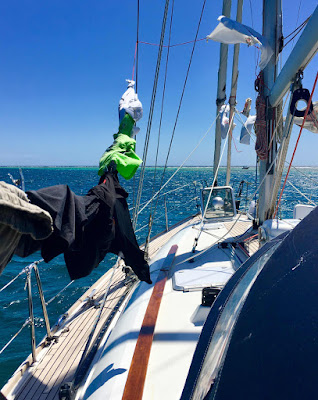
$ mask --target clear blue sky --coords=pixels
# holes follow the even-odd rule
[[[45,0],[1,0],[0,5],[0,134],[1,138],[0,155],[0,165],[97,165],[101,154],[112,142],[112,134],[116,132],[118,125],[117,105],[122,93],[125,89],[125,78],[131,78],[136,37],[136,20],[137,0],[112,1],[108,0]],[[182,162],[214,120],[219,50],[219,43],[201,41],[197,44],[178,124],[169,164],[176,165]],[[192,45],[171,48],[159,164],[164,162],[191,51]],[[137,141],[137,153],[142,154],[158,48],[140,44],[138,93],[144,107],[144,118],[139,124],[141,129]],[[202,1],[176,0],[172,33],[172,44],[193,40],[195,35],[201,9]],[[242,108],[246,97],[252,97],[254,110],[255,98],[254,85],[257,50],[241,45],[238,92],[238,109]],[[164,2],[140,0],[140,40],[155,43],[159,42]],[[284,2],[284,15],[283,34],[287,35],[309,16],[317,4],[316,0],[290,0]],[[301,140],[302,149],[298,151],[295,161],[295,165],[318,165],[317,153],[318,135],[305,131]],[[222,9],[222,0],[208,0],[198,38],[203,38],[213,30]],[[245,0],[242,22],[261,32],[262,17],[261,12],[262,0]],[[213,157],[214,129],[190,160],[187,165],[211,165]],[[153,164],[157,139],[164,67],[164,62],[162,65],[147,164]],[[233,165],[255,164],[255,154],[253,146],[236,145],[243,152],[237,153],[233,148]],[[316,56],[305,73],[304,86],[311,90],[318,65]],[[229,47],[228,92],[230,87],[231,67],[233,46]],[[236,1],[232,0],[232,18],[236,13]],[[295,128],[293,134],[291,147],[295,141],[299,129]],[[285,60],[292,47],[291,43],[286,49]],[[239,124],[234,133],[236,139],[239,135]],[[165,62],[166,49],[162,55]]]

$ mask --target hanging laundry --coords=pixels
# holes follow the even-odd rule
[[[313,103],[313,111],[308,115],[304,124],[304,128],[314,133],[318,133],[318,101],[314,102]],[[294,123],[298,125],[299,126],[301,126],[303,122],[303,117],[294,117]]]
[[[229,126],[229,114],[230,108],[229,104],[225,105],[222,105],[220,111],[221,130],[221,138],[224,139],[226,138],[228,132]]]
[[[134,138],[139,131],[139,128],[135,126],[135,122],[139,120],[142,117],[143,113],[142,105],[134,89],[135,82],[127,80],[128,84],[128,88],[120,100],[119,105],[119,126],[118,133],[113,135],[114,141],[112,145],[106,149],[99,162],[99,176],[103,176],[109,165],[112,161],[116,164],[118,172],[127,180],[132,178],[142,161],[135,152],[136,142]]]
[[[220,109],[220,113],[221,129],[221,137],[222,139],[226,139],[227,136],[229,131],[229,121],[230,105],[228,104],[226,105],[222,105]],[[235,129],[236,125],[233,121],[232,124],[232,131]]]
[[[250,139],[252,132],[253,127],[256,120],[256,116],[249,116],[242,127],[240,137],[240,143],[243,144],[249,145],[250,143]]]
[[[212,33],[205,38],[227,44],[231,44],[244,43],[249,46],[254,45],[259,45],[261,50],[261,58],[259,66],[261,70],[264,69],[267,64],[274,53],[268,42],[265,37],[260,34],[251,28],[238,22],[224,16],[220,16],[218,19],[219,23]]]
[[[43,259],[48,262],[58,255],[64,253],[65,262],[71,279],[77,279],[89,275],[93,269],[97,267],[107,253],[121,254],[127,265],[131,267],[140,280],[151,283],[148,263],[144,260],[144,253],[139,247],[131,223],[126,199],[128,194],[119,184],[117,173],[106,172],[102,183],[91,189],[86,196],[79,196],[74,194],[67,185],[60,185],[27,192],[28,196],[32,203],[37,205],[49,212],[53,219],[54,233],[43,241],[34,241],[29,235],[23,235],[20,240],[15,253],[24,258],[40,248]]]
[[[44,239],[51,235],[53,230],[52,221],[50,214],[39,207],[30,203],[25,193],[17,187],[0,181],[0,274],[12,257],[22,235],[29,235],[35,240]]]
[[[123,118],[124,118],[125,114],[129,114],[136,122],[141,119],[143,115],[143,111],[142,104],[138,98],[134,88],[135,82],[131,80],[125,80],[128,84],[127,89],[120,99],[119,104],[119,123],[121,123]]]

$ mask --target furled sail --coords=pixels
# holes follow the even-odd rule
[[[251,28],[236,21],[230,19],[222,15],[218,18],[219,24],[207,38],[208,39],[216,41],[227,44],[231,44],[244,43],[249,46],[254,45],[259,45],[261,50],[261,58],[259,66],[261,70],[264,69],[273,54],[273,51],[265,37],[260,34]]]

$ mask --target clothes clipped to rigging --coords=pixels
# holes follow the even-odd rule
[[[122,96],[119,103],[119,124],[118,133],[113,135],[114,140],[112,145],[106,149],[100,160],[98,173],[101,177],[105,172],[112,161],[116,163],[117,169],[121,176],[128,180],[133,177],[142,161],[135,151],[136,142],[134,137],[140,129],[135,126],[135,122],[142,118],[143,112],[142,105],[134,89],[134,81],[127,80],[128,84],[128,88]]]
[[[60,254],[64,254],[65,261],[71,280],[87,276],[104,258],[106,254],[110,252],[121,256],[127,265],[131,267],[140,280],[151,283],[149,267],[145,259],[144,253],[139,247],[132,225],[126,200],[128,194],[119,184],[117,172],[121,174],[125,179],[130,179],[135,173],[142,160],[134,153],[136,140],[132,139],[138,129],[135,124],[142,116],[142,105],[134,89],[134,81],[128,81],[128,88],[122,97],[119,104],[119,117],[120,123],[118,133],[114,135],[114,142],[101,157],[99,173],[101,177],[99,184],[91,189],[86,196],[79,196],[72,192],[67,185],[57,185],[27,192],[27,195],[22,191],[10,185],[4,189],[0,185],[0,206],[4,211],[0,217],[0,230],[1,240],[6,235],[5,248],[0,245],[0,272],[9,261],[14,253],[21,257],[27,257],[40,249],[44,261],[48,262]],[[6,199],[13,191],[18,200]],[[8,203],[18,204],[12,208],[7,213]],[[44,228],[37,221],[42,216]],[[29,217],[31,223],[22,219]],[[1,202],[3,196],[6,203]]]

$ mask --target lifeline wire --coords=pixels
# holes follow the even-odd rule
[[[29,317],[24,323],[17,333],[10,339],[4,347],[0,350],[0,354],[4,353],[3,352],[13,341],[21,332],[29,323],[30,322]]]
[[[63,292],[75,281],[73,280],[70,282],[63,288],[53,297],[45,303],[47,305],[51,303],[53,301]]]
[[[13,283],[15,280],[29,269],[32,269],[33,267],[33,265],[37,265],[45,260],[41,259],[32,263],[26,267],[16,276],[9,282],[0,289],[0,293]]]

